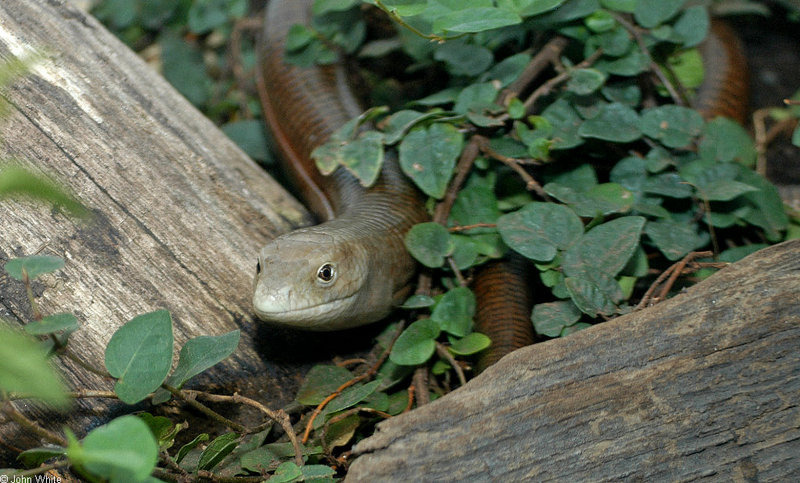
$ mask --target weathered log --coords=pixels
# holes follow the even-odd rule
[[[455,392],[413,412],[380,423],[376,434],[357,445],[347,481],[492,481],[593,480],[684,481],[710,477],[725,481],[797,481],[800,476],[800,269],[800,239],[762,250],[723,270],[680,295],[652,307],[570,335],[516,351]]]
[[[292,359],[302,337],[291,333],[272,347],[261,339],[276,336],[252,319],[251,288],[257,250],[270,238],[308,220],[305,210],[146,64],[92,18],[66,3],[57,1],[3,0],[0,4],[0,59],[42,55],[28,74],[1,92],[11,109],[0,121],[0,159],[12,159],[65,185],[94,213],[91,219],[81,222],[42,204],[16,200],[0,200],[0,266],[10,258],[41,252],[66,258],[66,267],[33,283],[38,303],[43,313],[74,312],[83,326],[71,338],[70,347],[88,362],[102,369],[104,349],[113,331],[136,315],[164,307],[172,313],[177,347],[193,336],[221,334],[238,328],[243,331],[238,351],[207,377],[204,382],[258,397],[275,405],[290,401],[307,365],[264,362],[265,356]],[[33,319],[23,285],[0,270],[0,317],[20,323]],[[10,445],[23,449],[38,444],[15,425],[0,419],[0,452]],[[78,388],[110,389],[112,384],[68,363],[63,368],[66,379]],[[74,431],[83,432],[91,408],[105,407],[106,401],[81,402],[70,421]],[[53,418],[36,407],[25,407],[32,418]]]

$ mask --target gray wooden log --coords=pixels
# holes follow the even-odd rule
[[[43,313],[74,312],[83,327],[71,337],[70,346],[86,360],[102,369],[104,349],[113,331],[136,315],[165,307],[173,315],[176,348],[197,335],[217,335],[236,329],[244,330],[238,351],[207,378],[206,382],[255,396],[268,403],[283,404],[292,399],[304,366],[268,363],[255,347],[258,338],[272,333],[259,328],[252,316],[250,295],[257,250],[268,239],[308,220],[305,210],[151,68],[88,15],[63,2],[39,0],[1,0],[0,5],[0,59],[23,58],[37,53],[43,56],[26,76],[0,92],[10,104],[10,111],[0,119],[0,159],[14,158],[25,166],[67,186],[93,213],[93,218],[82,223],[43,204],[9,199],[0,200],[0,265],[10,258],[41,252],[66,258],[66,266],[59,272],[41,277],[33,286]],[[22,284],[0,271],[0,317],[22,324],[33,317]],[[31,447],[37,443],[0,416],[0,450]],[[70,364],[62,366],[66,378],[75,387],[110,390],[112,384]],[[108,402],[95,400],[80,404],[74,415],[89,414]],[[52,418],[38,408],[18,403],[33,418]],[[87,425],[87,419],[67,419],[80,434]]]
[[[800,239],[763,250],[723,270],[675,298],[560,339],[517,350],[460,389],[424,407],[379,424],[377,433],[356,446],[354,453],[360,455],[353,463],[345,481],[621,481],[685,481],[709,478],[720,481],[800,481]]]

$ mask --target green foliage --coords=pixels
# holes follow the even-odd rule
[[[33,339],[19,330],[14,329],[0,318],[0,337],[4,342],[0,347],[0,393],[9,392],[39,399],[53,406],[62,408],[66,407],[68,401],[66,397],[64,384],[49,363],[46,351]]]
[[[158,444],[146,424],[137,416],[128,415],[117,418],[89,432],[82,442],[78,442],[73,435],[65,452],[71,463],[82,472],[97,477],[106,479],[112,483],[119,483],[153,481],[150,476],[158,458]]]
[[[87,211],[76,199],[63,188],[44,177],[18,165],[8,163],[0,164],[0,199],[9,198],[28,197],[50,203],[66,210],[71,214],[78,216],[85,216]]]
[[[543,284],[552,290],[552,299],[537,305],[531,316],[536,332],[552,337],[565,335],[601,318],[630,311],[629,301],[641,295],[650,280],[647,268],[661,268],[695,250],[708,249],[715,237],[734,245],[759,237],[780,241],[789,223],[775,189],[749,169],[755,161],[754,143],[743,127],[723,117],[706,122],[694,109],[673,105],[663,84],[646,74],[655,63],[667,79],[691,91],[703,78],[697,47],[710,27],[707,8],[680,0],[452,1],[373,1],[368,0],[399,23],[393,46],[407,56],[409,64],[435,70],[448,82],[420,99],[400,99],[408,106],[378,121],[384,149],[396,148],[403,172],[434,201],[444,198],[467,140],[477,133],[487,138],[492,150],[483,149],[466,186],[458,194],[447,226],[482,226],[459,234],[449,233],[448,227],[426,222],[411,229],[405,239],[409,252],[426,267],[438,269],[449,284],[453,265],[463,271],[502,255],[508,247],[536,263]],[[430,320],[414,322],[398,339],[390,359],[397,364],[421,363],[433,358],[435,342],[442,333],[461,338],[471,333],[470,301],[460,300],[464,313],[438,316],[449,305],[450,291],[433,304]],[[520,92],[536,91],[537,84],[522,86],[505,98],[502,89],[513,84],[532,57],[518,51],[530,46],[531,39],[557,32],[571,39],[560,61],[563,74],[541,96],[525,101]],[[502,158],[545,164],[527,171],[543,186],[540,192],[526,195],[486,158]],[[336,30],[337,18],[320,16],[302,39],[303,50],[310,53],[315,43],[342,46],[323,32]],[[325,7],[348,10],[348,23],[360,12],[357,2],[329,0]],[[333,159],[348,125],[323,150]],[[383,159],[376,156],[369,159],[379,166]],[[504,185],[494,183],[502,174]],[[420,38],[440,41],[425,44]],[[407,305],[420,308],[415,299]],[[358,50],[349,44],[346,53]],[[651,84],[642,90],[642,79]]]
[[[389,54],[392,71],[364,75],[376,93],[384,86],[403,86],[416,72],[429,71],[435,90],[405,96],[405,89],[387,89],[398,96],[380,100],[402,109],[373,108],[344,126],[313,154],[323,174],[344,166],[367,187],[375,182],[385,156],[396,150],[400,167],[434,203],[446,196],[464,147],[476,134],[486,138],[473,170],[458,193],[446,224],[428,223],[415,226],[404,239],[408,250],[442,282],[439,296],[416,295],[403,305],[421,316],[391,343],[394,325],[379,337],[379,346],[389,352],[387,361],[375,368],[375,380],[353,380],[359,372],[336,366],[313,367],[296,398],[299,403],[312,407],[334,396],[313,423],[316,446],[301,449],[309,464],[297,466],[292,445],[244,439],[232,432],[218,437],[203,450],[198,447],[210,438],[205,432],[177,450],[174,460],[190,469],[269,471],[273,481],[333,481],[333,469],[316,463],[364,434],[364,425],[375,423],[374,410],[398,415],[408,407],[409,390],[399,386],[419,364],[426,364],[448,386],[455,368],[450,355],[468,358],[491,345],[486,336],[472,332],[475,299],[454,272],[470,270],[513,249],[531,261],[543,284],[542,301],[534,307],[530,318],[536,333],[548,337],[562,337],[629,309],[660,270],[694,250],[707,249],[722,241],[733,248],[719,254],[719,260],[735,260],[764,244],[745,246],[747,240],[779,241],[793,231],[774,187],[749,169],[756,158],[752,139],[742,127],[722,117],[706,123],[696,111],[670,104],[668,90],[648,72],[656,65],[670,82],[681,83],[690,97],[704,76],[697,47],[709,29],[709,15],[705,4],[672,0],[316,0],[312,25],[290,27],[287,58],[299,65],[334,63],[344,54],[367,58],[377,65]],[[241,79],[212,82],[225,66],[218,41],[230,38],[233,22],[245,13],[242,0],[104,0],[95,11],[137,50],[152,42],[159,47],[165,76],[213,119],[254,158],[269,159],[253,94],[240,91]],[[144,346],[136,346],[134,339],[144,340],[153,326],[145,324],[128,334],[114,353],[131,374],[116,369],[124,385],[142,371],[127,396],[131,401],[145,396],[167,378],[163,361],[172,356],[171,340],[152,354],[163,366],[143,368]],[[239,333],[187,341],[168,384],[176,387],[234,351]],[[544,86],[544,76],[521,88],[514,83],[545,42],[558,33],[571,41],[554,69],[562,75],[534,99],[524,97]],[[363,3],[379,8],[395,21],[397,31],[369,37]],[[528,193],[497,159],[523,164],[541,189]],[[145,417],[161,448],[169,448],[181,427]],[[58,317],[30,325],[36,333],[74,331],[73,322]],[[244,68],[252,66],[255,51],[247,40],[236,54]],[[158,388],[154,402],[167,400],[168,393]],[[254,116],[233,113],[244,104]],[[740,1],[738,9],[761,5]],[[47,456],[32,451],[30,461]],[[795,131],[794,143],[800,146],[800,131]]]
[[[31,256],[9,260],[4,267],[7,272],[25,285],[36,319],[24,326],[25,332],[7,326],[5,321],[0,322],[0,333],[7,342],[0,350],[0,396],[4,399],[37,399],[57,409],[64,409],[69,402],[64,385],[48,361],[48,348],[58,355],[66,348],[68,334],[79,329],[77,318],[73,314],[63,313],[44,316],[38,313],[31,285],[37,278],[64,267],[63,259],[50,256]],[[137,416],[123,416],[93,430],[79,443],[67,428],[68,447],[38,448],[23,452],[19,457],[22,464],[34,467],[49,459],[66,460],[83,476],[92,481],[100,479],[113,482],[158,481],[150,475],[156,465],[158,450],[166,451],[173,446],[176,436],[187,425],[176,424],[164,417],[142,413]],[[172,320],[168,311],[161,310],[138,316],[122,326],[113,334],[106,349],[106,366],[111,376],[118,378],[115,389],[118,398],[129,404],[137,403],[161,386],[170,370],[172,358]],[[240,335],[238,330],[217,337],[201,336],[188,340],[181,350],[179,363],[166,383],[178,389],[188,380],[230,355],[237,347]],[[197,456],[198,468],[210,471],[217,467],[236,451],[250,450],[263,442],[264,438],[240,438],[236,433],[226,433],[213,441]],[[179,463],[202,442],[209,439],[208,434],[201,434],[176,452],[175,461]],[[161,388],[153,399],[156,403],[168,400],[170,394]],[[237,471],[242,469],[237,462],[227,464]],[[30,336],[45,336],[46,340],[38,341]],[[102,373],[101,369],[95,367],[94,372]]]
[[[229,454],[236,448],[237,440],[240,436],[235,433],[226,433],[219,436],[209,443],[203,451],[198,464],[198,469],[207,471],[212,469],[217,465]]]
[[[24,326],[24,330],[31,335],[44,335],[53,334],[62,331],[75,331],[78,327],[78,320],[72,313],[60,313],[44,317],[42,319],[28,323]]]
[[[105,365],[110,374],[117,379],[114,389],[120,399],[129,404],[134,404],[142,400],[158,388],[164,381],[171,367],[173,342],[171,317],[167,311],[161,310],[137,316],[116,331],[107,345],[105,353]]]
[[[430,319],[422,319],[411,324],[399,337],[392,348],[390,356],[390,360],[396,364],[401,365],[418,365],[426,362],[434,354],[436,339],[442,331],[438,323]]]
[[[238,346],[240,332],[236,330],[220,336],[199,336],[187,341],[181,349],[178,364],[166,382],[170,387],[181,388],[188,380],[212,367],[232,354]],[[169,399],[169,393],[163,389],[159,389],[153,398],[153,403],[158,404]]]
[[[240,29],[248,34],[239,37],[239,42],[233,43],[231,39],[238,22],[248,14],[249,3],[245,0],[100,0],[91,12],[128,45],[137,51],[147,51],[150,58],[153,52],[158,52],[156,61],[166,79],[184,96],[217,124],[252,158],[265,163],[272,161],[256,95],[252,70],[255,66],[255,31]]]
[[[20,281],[24,280],[27,275],[28,279],[33,280],[43,274],[51,273],[58,270],[64,266],[64,261],[61,257],[47,256],[29,256],[9,260],[4,266],[5,271],[13,278]]]

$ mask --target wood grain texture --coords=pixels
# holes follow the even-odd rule
[[[84,358],[103,368],[103,350],[112,333],[132,316],[166,307],[174,318],[176,348],[192,337],[244,330],[238,351],[209,377],[209,382],[226,386],[253,376],[250,388],[237,387],[266,401],[291,401],[301,367],[270,364],[254,348],[259,328],[252,317],[251,290],[257,251],[269,238],[309,221],[303,208],[146,64],[91,17],[61,1],[3,0],[0,4],[0,60],[39,52],[45,57],[34,66],[31,73],[0,93],[10,104],[10,112],[0,120],[0,159],[12,159],[67,186],[95,215],[86,222],[77,221],[40,203],[0,199],[0,265],[10,258],[41,252],[64,257],[66,267],[33,283],[43,313],[74,312],[83,327],[71,337],[71,346]],[[0,317],[21,323],[32,316],[22,285],[0,270]],[[70,365],[63,368],[67,379],[79,387],[107,389],[112,385]],[[0,419],[0,440],[13,441],[16,447],[30,447],[26,438]],[[42,415],[36,408],[28,408],[33,416]],[[102,402],[81,405],[97,409]]]
[[[800,477],[800,289],[800,239],[763,250],[731,266],[673,299],[569,336],[523,348],[507,356],[464,387],[420,409],[378,424],[378,433],[360,443],[346,481],[620,481],[689,481],[708,478],[721,481],[797,481]]]

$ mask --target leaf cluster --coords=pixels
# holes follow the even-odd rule
[[[322,451],[319,447],[301,448],[303,456],[297,456],[293,443],[276,442],[264,444],[271,430],[271,424],[252,430],[230,423],[239,431],[224,433],[211,440],[209,433],[201,433],[172,453],[178,434],[187,428],[187,423],[176,423],[165,417],[142,413],[118,417],[92,430],[80,441],[67,427],[64,441],[52,435],[53,445],[26,450],[19,455],[20,463],[34,468],[48,460],[53,467],[70,467],[88,481],[137,482],[163,481],[153,476],[179,467],[182,477],[221,475],[228,476],[272,473],[275,481],[332,481],[334,470],[324,464],[297,465],[304,459],[312,463],[319,461]],[[154,405],[165,403],[175,395],[185,400],[181,389],[186,382],[229,356],[237,348],[240,334],[238,330],[218,336],[199,336],[188,340],[181,349],[176,367],[172,368],[173,346],[172,320],[168,311],[160,310],[136,316],[114,332],[105,350],[105,375],[99,367],[90,370],[115,380],[113,393],[104,397],[114,397],[131,406],[149,398]],[[64,383],[51,364],[54,356],[76,358],[68,349],[69,336],[80,328],[74,314],[64,313],[43,316],[39,313],[31,288],[33,280],[64,267],[64,259],[51,256],[29,256],[10,260],[3,267],[11,278],[23,282],[34,310],[34,319],[19,330],[4,321],[0,325],[0,334],[8,343],[0,346],[0,397],[5,403],[3,411],[11,411],[14,420],[33,427],[37,424],[17,413],[11,404],[17,399],[33,399],[62,410],[67,409],[72,399],[82,397],[84,390],[68,394]],[[34,474],[12,470],[17,475]],[[232,403],[236,397],[225,397]]]
[[[431,223],[415,226],[406,237],[407,248],[423,265],[440,270],[446,285],[455,286],[454,270],[464,271],[513,249],[531,261],[551,296],[534,308],[530,318],[537,333],[553,338],[627,311],[661,269],[692,252],[710,248],[720,257],[731,259],[722,246],[741,257],[748,239],[766,243],[784,240],[789,221],[775,187],[752,170],[756,154],[753,141],[743,128],[725,117],[706,121],[696,110],[680,105],[690,101],[703,76],[698,46],[705,37],[711,21],[707,7],[678,0],[519,0],[497,1],[402,0],[364,1],[388,13],[398,28],[380,39],[369,39],[357,22],[364,22],[361,1],[316,1],[314,24],[291,30],[287,54],[301,63],[336,61],[338,51],[367,57],[394,51],[407,61],[407,70],[436,70],[447,82],[423,97],[401,100],[399,111],[376,108],[346,126],[313,154],[324,173],[343,165],[367,186],[374,182],[387,150],[397,150],[400,168],[434,203],[443,199],[455,175],[456,164],[468,143],[484,138],[474,170],[458,196],[445,226]],[[429,319],[413,323],[397,342],[403,348],[413,338],[417,356],[403,359],[393,350],[392,361],[422,363],[433,355],[432,342],[442,333],[461,338],[469,332],[470,317],[436,321],[435,306]],[[536,49],[555,46],[554,38],[566,45],[535,80],[524,78],[543,55]],[[344,28],[357,39],[328,35]]]
[[[254,94],[255,40],[257,25],[245,23],[249,8],[248,0],[166,0],[154,2],[147,0],[101,0],[91,12],[128,45],[160,69],[165,78],[183,95],[215,123],[252,158],[265,163],[272,163],[258,101]]]

